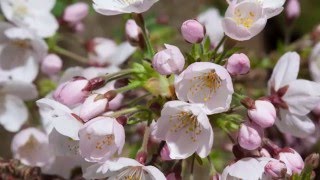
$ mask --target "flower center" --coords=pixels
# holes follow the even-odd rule
[[[246,11],[245,13],[241,12],[238,8],[235,12],[235,16],[234,19],[238,25],[241,25],[245,27],[246,28],[250,28],[253,24],[255,20],[255,13],[251,11],[247,13]]]
[[[15,39],[17,40],[13,40],[13,44],[18,47],[26,49],[31,47],[29,41],[30,40],[23,40]]]
[[[202,129],[199,122],[198,121],[196,116],[189,112],[185,112],[183,111],[175,115],[171,115],[169,118],[169,122],[173,122],[174,124],[170,129],[171,132],[176,132],[174,133],[181,131],[185,131],[186,134],[190,135],[190,139],[194,142],[196,142],[197,138],[197,137],[200,133],[201,135]]]
[[[14,5],[13,9],[14,15],[20,17],[18,18],[23,18],[24,16],[28,14],[28,8],[25,4],[19,3],[21,4]]]
[[[97,140],[96,141],[95,146],[96,144],[95,148],[98,150],[103,150],[104,147],[109,146],[114,144],[114,142],[115,138],[113,134],[108,134],[110,135],[106,135],[101,138],[100,138]],[[91,134],[88,133],[87,135],[87,139],[90,140],[94,139]]]
[[[218,75],[215,70],[212,70],[212,71],[205,73],[204,73],[199,76],[195,76],[191,81],[192,85],[193,84],[190,89],[192,95],[194,95],[200,91],[207,90],[207,92],[205,93],[203,93],[203,101],[205,101],[205,102],[212,98],[213,94],[221,87],[222,80],[221,79]]]
[[[120,3],[127,5],[133,5],[134,4],[141,3],[144,1],[142,0],[119,0]]]
[[[126,169],[119,174],[117,175],[115,179],[128,180],[139,180],[146,179],[145,174],[145,173],[142,168],[141,166],[137,166],[135,167],[130,167]]]

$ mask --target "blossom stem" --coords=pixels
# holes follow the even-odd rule
[[[65,56],[77,61],[78,62],[85,64],[89,63],[88,62],[88,59],[81,56],[65,49],[58,46],[54,46],[52,49],[55,53]]]
[[[134,89],[138,88],[142,86],[142,83],[140,82],[135,82],[131,83],[128,85],[115,90],[115,92],[119,93],[123,93]]]
[[[115,117],[119,117],[119,116],[128,114],[136,112],[141,110],[141,108],[137,107],[133,107],[135,108],[130,108],[117,111],[111,114],[110,116]]]
[[[151,44],[149,37],[148,38],[147,28],[143,17],[142,14],[132,14],[132,15],[134,19],[138,25],[142,30],[142,33],[145,43],[147,47],[148,58],[150,59],[154,56],[155,52]]]
[[[103,79],[107,81],[109,81],[117,79],[130,74],[134,73],[135,71],[131,69],[124,69],[126,70],[122,70],[118,72],[105,75],[102,76]]]
[[[141,148],[142,150],[143,151],[147,153],[148,151],[148,143],[151,132],[151,128],[148,126],[146,126],[143,139]]]
[[[223,37],[215,48],[214,51],[213,56],[212,60],[213,58],[213,62],[216,56],[218,51],[223,44],[227,38],[227,37],[225,34]]]

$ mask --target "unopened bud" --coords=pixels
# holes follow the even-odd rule
[[[242,124],[239,131],[238,138],[239,145],[243,148],[249,150],[254,150],[261,146],[262,138],[261,138],[263,133],[262,129],[257,125],[253,123],[247,123],[249,122]]]
[[[136,24],[135,20],[131,19],[128,19],[125,26],[126,35],[127,39],[132,46],[138,46],[142,48],[144,47],[144,43],[142,31],[140,27]]]
[[[87,98],[86,99],[80,109],[80,111],[79,115],[81,119],[86,122],[102,114],[106,111],[108,104],[108,99],[104,98],[96,98],[100,95],[92,95]],[[104,96],[99,96],[102,97]]]
[[[276,116],[276,110],[272,103],[268,102],[270,101],[256,100],[254,106],[255,108],[250,109],[248,110],[248,114],[249,118],[261,127],[263,128],[267,128],[273,126],[274,122],[275,124]]]
[[[137,161],[142,164],[145,164],[148,156],[147,152],[143,151],[141,151],[137,153],[136,158]]]
[[[282,162],[276,160],[272,160],[266,164],[265,169],[266,174],[272,178],[277,179],[285,178],[287,171],[286,165]]]
[[[41,64],[41,70],[44,74],[51,75],[57,74],[61,69],[63,63],[60,57],[55,54],[48,54],[43,60]]]
[[[305,163],[307,166],[311,166],[314,170],[315,169],[319,166],[319,155],[318,153],[314,153],[310,155],[305,159]]]
[[[204,26],[196,20],[191,19],[184,22],[181,27],[181,32],[184,39],[188,42],[194,44],[194,43],[198,43],[202,42],[203,38],[205,37],[206,31]]]
[[[70,107],[74,106],[80,103],[84,102],[85,98],[89,95],[90,92],[86,90],[86,86],[87,87],[89,82],[87,79],[80,77],[75,77],[73,80],[66,82],[58,86],[58,87],[53,94],[53,98],[57,101],[61,103]]]
[[[288,174],[290,175],[295,173],[300,174],[301,172],[304,168],[304,162],[302,158],[299,153],[294,150],[295,149],[289,148],[284,148],[279,152],[278,157],[278,159],[285,163],[287,168]]]
[[[248,57],[244,54],[242,53],[240,54],[234,54],[230,57],[229,58],[226,65],[226,68],[230,74],[234,76],[238,75],[242,75],[247,74],[250,70],[250,61]]]
[[[286,7],[286,15],[289,21],[291,21],[297,19],[300,15],[300,13],[301,9],[300,4],[298,0],[289,0]]]

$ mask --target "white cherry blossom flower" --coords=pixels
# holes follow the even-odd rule
[[[187,67],[180,75],[176,76],[175,81],[175,88],[176,94],[179,100],[186,101],[191,103],[195,103],[202,104],[206,113],[208,114],[212,114],[224,112],[228,110],[232,99],[232,95],[234,91],[232,81],[230,75],[227,70],[223,67],[219,65],[213,63],[205,62],[196,62]]]
[[[90,162],[103,162],[112,157],[116,152],[119,154],[121,153],[125,142],[125,134],[124,129],[122,125],[118,123],[116,119],[108,117],[97,117],[86,123],[84,125],[79,131],[79,135],[80,141],[79,143],[81,156]]]
[[[283,7],[286,0],[253,0],[253,1],[257,2],[261,5],[263,9],[263,13],[269,18],[273,17],[279,14],[283,11],[284,8]],[[249,1],[247,0],[226,0],[230,3],[239,3],[245,1]]]
[[[55,4],[56,0],[45,0],[47,1],[39,0],[1,0],[0,3],[2,11],[5,17],[10,21],[19,26],[25,27],[34,30],[36,34],[42,37],[49,37],[54,35],[58,28],[58,22],[50,11],[52,10]]]
[[[128,158],[119,158],[115,159],[109,160],[103,163],[98,163],[91,166],[85,169],[83,177],[87,179],[100,179],[104,178],[113,179],[134,179],[157,180],[166,180],[165,176],[164,175],[160,170],[153,166],[145,166],[141,164],[135,160]]]
[[[111,0],[107,1],[103,0],[93,0],[93,6],[96,12],[109,16],[111,15],[115,15],[127,13],[141,13],[147,11],[152,5],[158,1],[159,0]]]
[[[51,151],[50,147],[49,149],[48,139],[47,135],[39,130],[38,130],[34,128],[29,128],[21,131],[17,134],[14,137],[12,141],[11,148],[15,158],[20,160],[23,164],[31,166],[37,166],[42,167],[49,164],[54,160],[54,156],[52,156]]]
[[[310,81],[299,79],[297,79],[299,70],[300,60],[300,56],[295,52],[289,52],[282,56],[275,67],[272,75],[269,81],[268,86],[270,94],[269,98],[274,105],[279,109],[279,118],[276,122],[277,127],[283,132],[291,134],[298,137],[305,137],[311,134],[315,131],[315,126],[311,120],[306,116],[310,111],[314,109],[320,100],[320,84]]]
[[[16,27],[10,24],[6,23],[0,23],[0,81],[17,80],[27,82],[32,82],[36,77],[38,73],[39,66],[38,62],[44,58],[47,52],[47,46],[45,42],[39,37],[27,29]]]
[[[267,22],[268,17],[264,14],[262,6],[258,2],[254,1],[247,0],[237,3],[231,3],[228,8],[225,14],[225,18],[223,20],[222,25],[226,35],[235,40],[242,41],[248,40],[255,36],[263,30]]]
[[[208,118],[203,110],[201,106],[194,104],[190,104],[180,101],[168,101],[164,106],[161,112],[161,117],[157,121],[157,122],[154,134],[156,138],[166,141],[167,144],[170,151],[170,159],[183,159],[188,157],[197,152],[198,155],[203,158],[207,156],[210,153],[213,142],[214,134],[210,123]]]

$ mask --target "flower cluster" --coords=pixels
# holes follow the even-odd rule
[[[92,4],[81,2],[74,3],[51,0],[1,0],[0,4],[4,19],[0,24],[0,124],[5,130],[15,134],[11,142],[12,158],[19,160],[23,165],[40,168],[42,178],[49,176],[68,179],[117,179],[176,180],[189,178],[229,180],[236,179],[254,180],[281,179],[311,179],[320,175],[316,173],[319,163],[319,154],[309,154],[320,137],[317,127],[320,123],[320,44],[315,41],[318,30],[304,45],[284,44],[282,49],[274,52],[262,60],[239,46],[239,42],[250,40],[263,31],[269,19],[278,15],[286,8],[286,22],[292,26],[301,13],[299,0],[226,0],[227,9],[223,17],[217,8],[210,8],[193,19],[188,19],[181,23],[180,31],[169,27],[169,16],[146,19],[142,13],[163,3],[157,0],[92,0]],[[85,20],[90,14],[90,5],[98,13],[107,16],[124,14],[125,22],[117,34],[124,32],[123,38],[108,38],[100,35],[86,40],[85,32],[92,31]],[[27,177],[13,172],[20,167],[2,168],[0,160],[0,179],[22,179]],[[299,74],[300,64],[309,55],[309,67],[313,81],[306,76]],[[81,56],[66,47],[69,41],[81,45]],[[184,40],[184,46],[173,45],[178,43],[172,40],[175,33],[180,33],[179,38]],[[303,46],[309,46],[313,50],[301,51]],[[196,172],[198,166],[202,166],[201,173]]]

